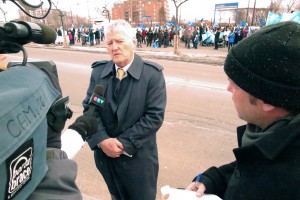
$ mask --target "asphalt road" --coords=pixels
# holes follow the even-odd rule
[[[243,122],[237,118],[235,110],[231,101],[231,94],[226,90],[227,84],[227,78],[223,71],[222,66],[183,62],[168,60],[150,60],[160,63],[165,68],[164,73],[167,86],[167,94],[168,98],[165,119],[162,127],[157,134],[160,168],[158,182],[158,186],[157,199],[160,199],[160,188],[165,185],[169,185],[172,187],[186,187],[198,173],[213,165],[217,166],[233,161],[232,149],[236,146],[235,128]],[[54,60],[58,69],[60,82],[64,96],[70,96],[71,102],[71,107],[74,111],[74,117],[66,123],[67,125],[73,122],[82,112],[81,103],[84,97],[89,80],[91,70],[90,65],[94,60],[109,59],[107,54],[98,54],[76,51],[68,51],[48,49],[27,48],[29,56],[29,60]],[[78,172],[77,183],[84,195],[84,200],[92,200],[96,199],[109,200],[109,194],[106,186],[101,176],[95,167],[93,157],[93,153],[86,144],[76,156],[75,160],[78,164]],[[21,54],[14,54],[7,56],[11,60],[20,60]]]

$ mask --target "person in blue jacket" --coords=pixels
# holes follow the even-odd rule
[[[235,35],[233,27],[230,31],[229,35],[228,36],[228,51],[233,47],[235,39]]]

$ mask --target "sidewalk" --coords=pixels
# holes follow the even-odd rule
[[[170,60],[179,61],[201,63],[206,64],[219,65],[223,65],[225,59],[227,55],[227,47],[221,47],[217,50],[214,50],[214,46],[199,46],[197,50],[193,48],[188,49],[184,47],[184,43],[180,42],[178,49],[179,51],[179,56],[173,53],[175,47],[159,48],[148,47],[144,43],[141,48],[136,48],[136,53],[142,57],[145,58],[166,59]],[[81,43],[76,43],[67,47],[63,47],[62,45],[44,45],[36,44],[30,43],[32,44],[27,44],[27,46],[40,48],[41,46],[45,48],[54,48],[59,50],[63,50],[82,51],[94,53],[107,53],[106,46],[105,42],[101,42],[100,45],[91,46],[87,45],[88,46],[82,46]]]

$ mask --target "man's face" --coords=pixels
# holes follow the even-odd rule
[[[107,48],[113,62],[120,67],[123,67],[130,63],[134,56],[134,52],[135,40],[129,37],[121,31],[114,31],[106,35]]]
[[[261,105],[262,101],[253,97],[248,93],[242,89],[231,80],[229,78],[229,83],[227,89],[228,91],[232,93],[232,100],[235,106],[235,108],[238,114],[239,118],[249,123],[255,124],[258,125],[259,123],[260,118],[262,115],[261,109]]]
[[[1,54],[0,55],[0,70],[5,70],[7,67],[7,62],[5,61],[6,57],[5,55]]]

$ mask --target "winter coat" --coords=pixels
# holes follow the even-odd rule
[[[300,199],[300,191],[299,189],[300,181],[300,119],[284,127],[279,128],[250,145],[241,148],[241,140],[245,130],[246,126],[237,127],[238,141],[239,147],[233,150],[236,161],[218,168],[214,167],[210,168],[202,174],[201,181],[206,187],[206,193],[216,194],[224,200],[293,200]]]

